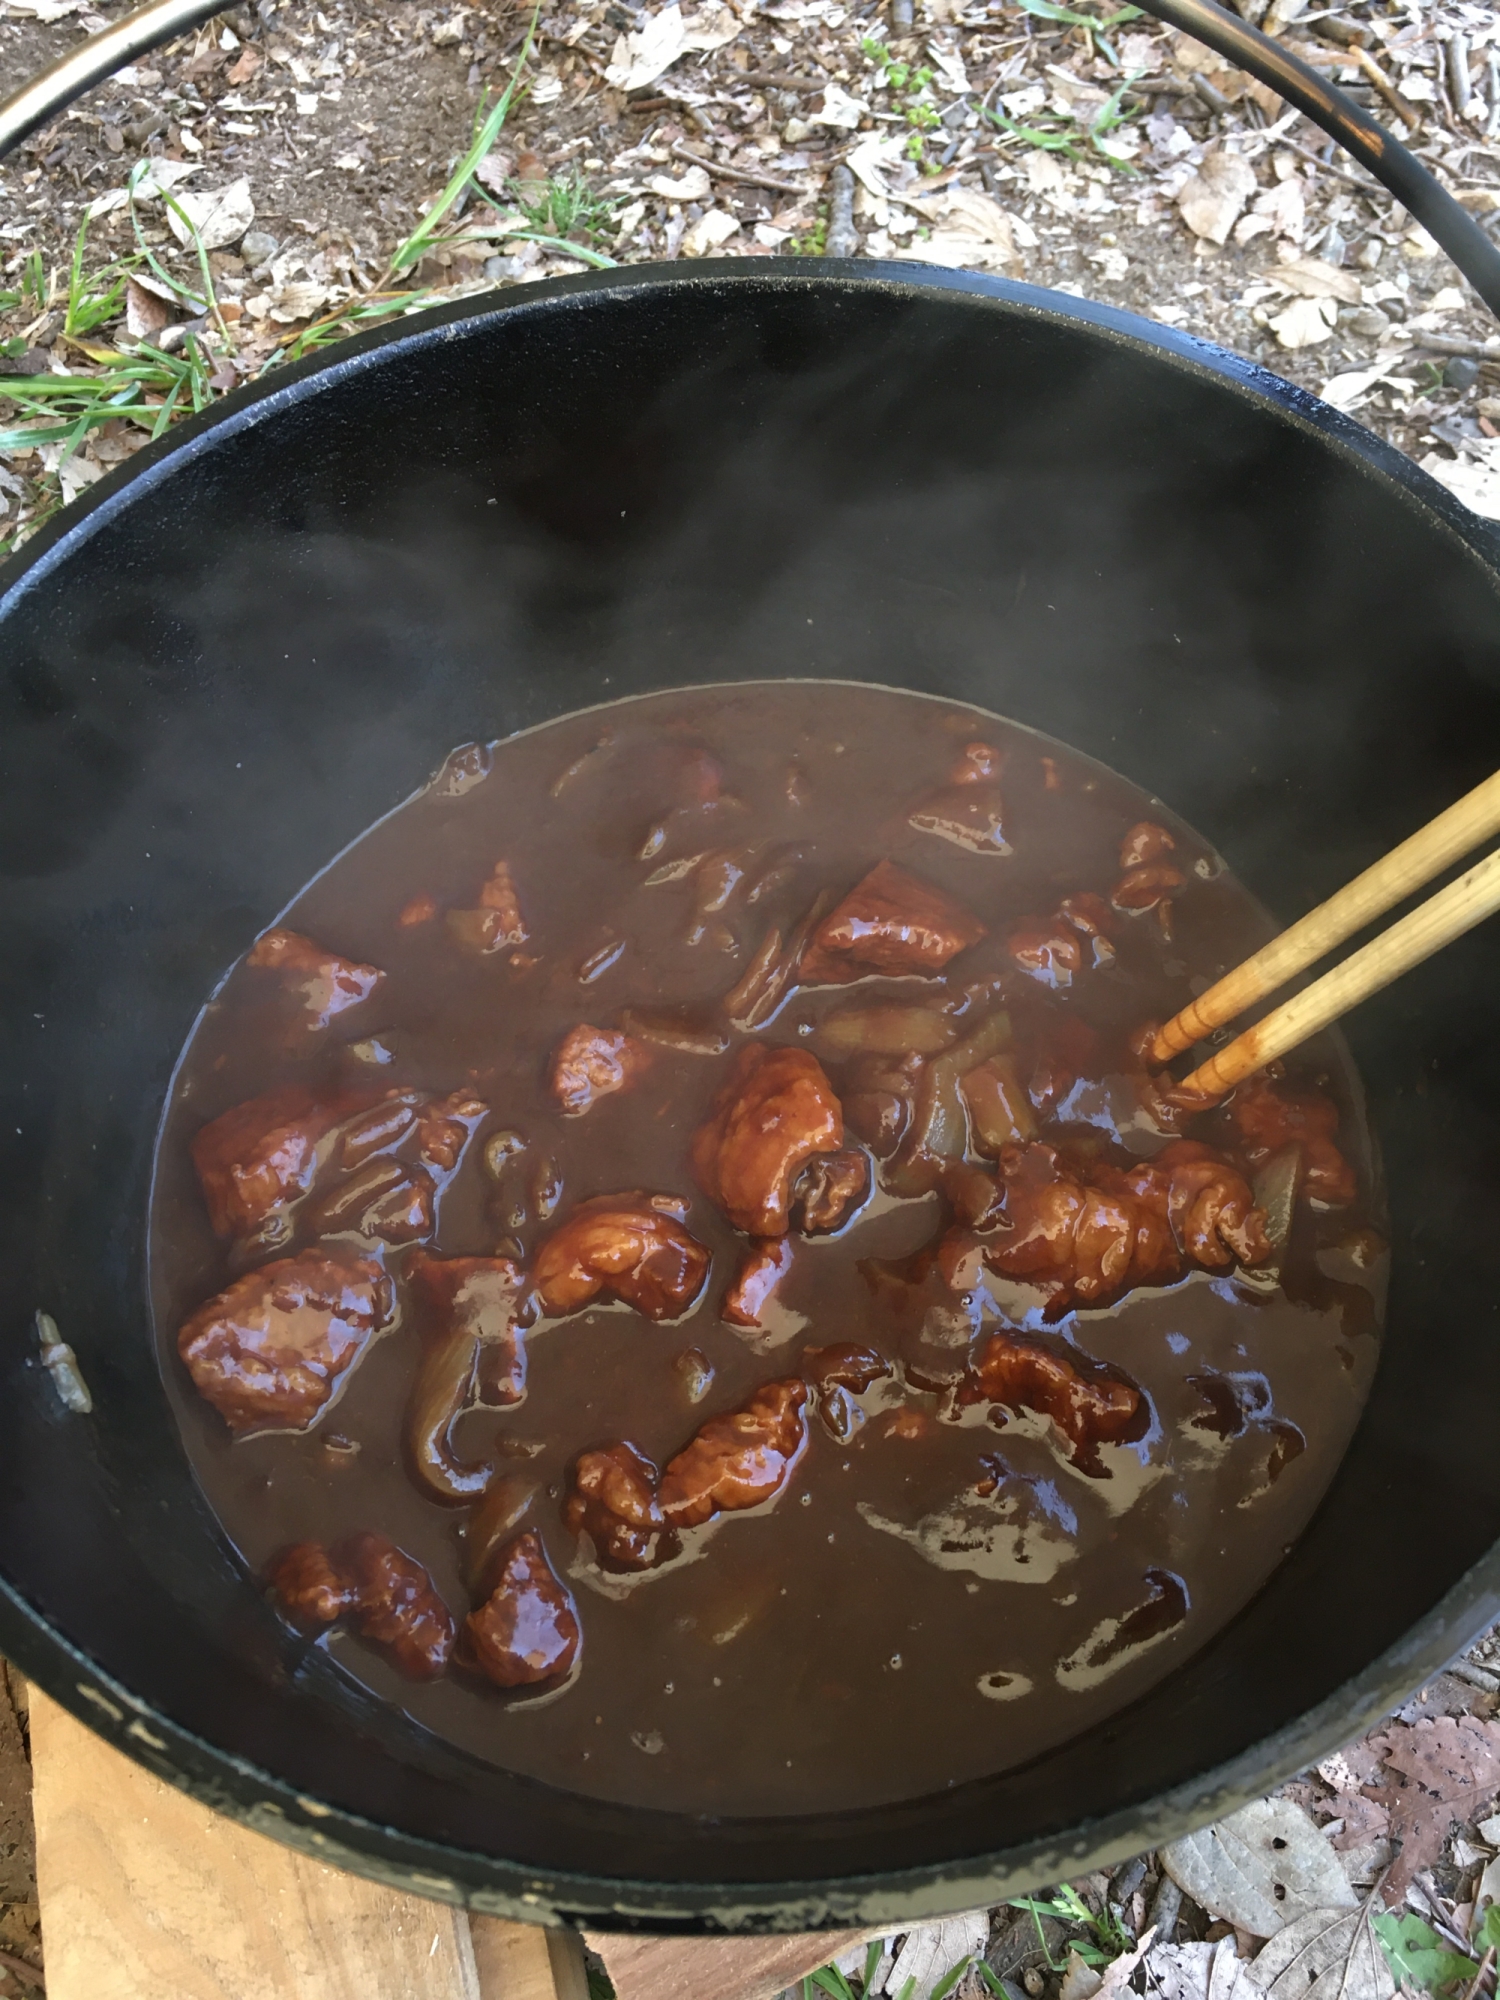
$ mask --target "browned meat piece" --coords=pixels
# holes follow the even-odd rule
[[[453,1617],[436,1591],[426,1569],[382,1534],[366,1533],[355,1536],[339,1550],[339,1562],[352,1579],[359,1598],[354,1620],[363,1637],[386,1648],[400,1670],[414,1678],[434,1678],[447,1665],[456,1635]]]
[[[762,1314],[791,1267],[792,1249],[789,1239],[784,1236],[753,1242],[748,1248],[721,1307],[721,1317],[731,1324],[750,1329],[762,1327]]]
[[[844,981],[868,974],[936,976],[959,953],[985,936],[985,926],[944,891],[884,859],[869,873],[819,925],[801,962],[800,976],[804,983]]]
[[[838,1231],[863,1207],[871,1192],[872,1176],[869,1158],[862,1150],[850,1149],[813,1158],[804,1168],[792,1188],[792,1208],[799,1230],[805,1235],[828,1234]]]
[[[508,947],[519,947],[527,942],[528,934],[509,864],[502,860],[496,864],[492,874],[479,890],[476,908],[448,910],[445,920],[453,937],[466,948],[486,954]]]
[[[400,927],[413,927],[431,921],[437,914],[438,906],[432,895],[422,894],[408,902],[398,914],[397,922]]]
[[[718,1098],[712,1118],[692,1137],[692,1162],[700,1185],[736,1227],[757,1238],[783,1235],[788,1230],[792,1183],[811,1157],[839,1150],[844,1140],[842,1113],[828,1078],[815,1057],[805,1050],[751,1044],[741,1049],[731,1079]]]
[[[1151,865],[1133,869],[1124,874],[1113,890],[1111,899],[1115,910],[1141,912],[1158,908],[1178,889],[1182,887],[1186,879],[1180,871],[1169,865]]]
[[[433,1100],[423,1107],[417,1121],[417,1156],[425,1164],[444,1176],[456,1170],[469,1139],[488,1111],[488,1105],[470,1090],[461,1088],[446,1097]]]
[[[249,1272],[197,1310],[179,1331],[178,1350],[197,1388],[237,1433],[260,1428],[302,1429],[314,1422],[374,1333],[390,1321],[395,1300],[391,1280],[377,1259],[317,1247]]]
[[[674,1318],[686,1311],[702,1289],[710,1263],[709,1253],[689,1234],[676,1215],[674,1198],[629,1193],[616,1196],[602,1196],[581,1204],[541,1246],[534,1263],[534,1284],[542,1309],[550,1318],[572,1314],[605,1290],[655,1321]]]
[[[492,1463],[464,1464],[454,1454],[450,1428],[461,1412],[482,1400],[494,1407],[514,1406],[525,1395],[525,1354],[521,1331],[532,1311],[522,1269],[511,1260],[470,1257],[439,1259],[417,1251],[407,1271],[421,1326],[422,1356],[407,1404],[405,1427],[407,1449],[417,1477],[433,1496],[444,1501],[470,1501],[486,1491],[496,1470]]]
[[[803,1368],[806,1378],[815,1390],[822,1391],[835,1386],[845,1388],[856,1394],[864,1393],[875,1381],[891,1376],[894,1366],[886,1357],[870,1346],[848,1341],[816,1349],[804,1349]]]
[[[659,1475],[656,1466],[628,1442],[620,1441],[582,1453],[573,1467],[571,1488],[562,1508],[563,1523],[575,1534],[589,1533],[601,1563],[606,1567],[627,1570],[651,1568],[675,1551],[675,1539],[666,1529],[656,1493]]]
[[[1113,912],[1103,898],[1091,892],[1078,892],[1063,899],[1059,907],[1059,915],[1075,930],[1090,942],[1093,964],[1097,969],[1115,962],[1116,952],[1112,939],[1117,926]]]
[[[1153,822],[1140,822],[1128,830],[1122,839],[1119,855],[1119,865],[1122,871],[1129,871],[1162,861],[1165,856],[1175,851],[1175,840],[1166,829]]]
[[[687,1447],[666,1465],[657,1495],[662,1515],[669,1527],[685,1529],[704,1524],[720,1512],[753,1507],[776,1496],[784,1487],[806,1443],[806,1384],[798,1379],[771,1382],[757,1391],[743,1409],[710,1420]]]
[[[1195,1141],[1177,1140],[1168,1145],[1147,1164],[1155,1182],[1152,1196],[1166,1177],[1168,1221],[1186,1258],[1201,1268],[1224,1269],[1237,1262],[1251,1267],[1269,1261],[1273,1249],[1266,1236],[1264,1212],[1255,1207],[1250,1187],[1235,1167],[1210,1148]]]
[[[378,968],[339,957],[300,933],[277,928],[261,936],[245,959],[249,967],[278,971],[285,989],[299,1000],[308,1031],[324,1029],[333,1018],[367,998],[385,976]]]
[[[1271,1254],[1261,1211],[1255,1208],[1247,1183],[1230,1162],[1195,1142],[1175,1141],[1150,1160],[1122,1169],[1106,1163],[1065,1164],[1054,1147],[1041,1142],[1002,1151],[999,1173],[1004,1192],[1000,1230],[984,1240],[985,1262],[1004,1275],[1039,1285],[1049,1293],[1052,1312],[1073,1301],[1100,1302],[1136,1285],[1171,1283],[1189,1264],[1212,1270],[1266,1262]]]
[[[316,1542],[298,1544],[284,1552],[269,1569],[268,1581],[288,1612],[302,1623],[329,1624],[348,1614],[363,1637],[386,1648],[400,1670],[413,1678],[430,1679],[441,1673],[450,1658],[455,1637],[454,1621],[425,1568],[382,1534],[366,1533],[353,1536],[330,1553]]]
[[[884,1159],[894,1152],[908,1129],[923,1068],[922,1058],[913,1056],[898,1058],[877,1055],[859,1056],[843,1067],[844,1088],[842,1102],[846,1125],[868,1144],[877,1156]]]
[[[354,1608],[359,1596],[352,1579],[336,1563],[322,1544],[309,1541],[293,1545],[276,1558],[267,1574],[267,1580],[288,1613],[300,1622],[313,1625],[329,1625]]]
[[[655,1051],[647,1044],[623,1033],[582,1024],[570,1031],[554,1053],[549,1074],[549,1087],[564,1113],[575,1117],[587,1111],[599,1098],[628,1088],[652,1063]]]
[[[488,1678],[505,1689],[559,1682],[573,1669],[583,1637],[574,1601],[551,1567],[539,1535],[529,1529],[517,1537],[504,1554],[498,1582],[486,1602],[467,1617],[464,1630],[474,1658]]]
[[[317,1168],[320,1143],[361,1099],[348,1097],[320,1099],[300,1086],[286,1086],[231,1108],[197,1132],[191,1150],[215,1233],[223,1239],[236,1239],[258,1231],[310,1188]]]
[[[1097,1469],[1097,1446],[1127,1437],[1137,1430],[1145,1407],[1142,1392],[1132,1384],[1102,1372],[1088,1373],[1040,1342],[1005,1332],[990,1333],[975,1359],[959,1395],[962,1402],[990,1401],[1033,1410],[1050,1418],[1070,1444],[1075,1461],[1084,1469]]]
[[[1079,934],[1059,915],[1049,918],[1030,918],[1013,927],[1006,939],[1006,949],[1018,968],[1052,990],[1069,988],[1084,965],[1083,945]]]
[[[1259,1072],[1239,1085],[1224,1110],[1245,1156],[1254,1166],[1289,1144],[1299,1144],[1303,1150],[1303,1191],[1312,1198],[1331,1206],[1346,1206],[1355,1198],[1356,1182],[1353,1170],[1334,1140],[1339,1126],[1338,1106],[1318,1089],[1296,1090]]]
[[[948,774],[946,786],[921,802],[910,814],[908,824],[974,852],[1003,855],[1012,851],[1005,837],[1003,796],[997,781],[1003,759],[998,749],[979,741],[966,745]]]

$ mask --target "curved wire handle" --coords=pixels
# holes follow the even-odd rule
[[[1378,180],[1439,244],[1490,309],[1500,318],[1500,251],[1477,222],[1391,133],[1300,58],[1213,0],[1137,0],[1144,11],[1198,39],[1273,88],[1287,102],[1327,132]],[[0,158],[76,97],[126,63],[225,8],[230,0],[147,0],[145,4],[54,62],[0,104]]]

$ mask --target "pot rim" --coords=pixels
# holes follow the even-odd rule
[[[305,1794],[273,1773],[190,1732],[134,1694],[41,1613],[0,1570],[0,1647],[36,1684],[118,1750],[201,1802],[310,1856],[409,1892],[526,1922],[677,1931],[796,1931],[915,1922],[984,1904],[1106,1866],[1174,1840],[1255,1800],[1366,1730],[1472,1643],[1500,1614],[1500,1547],[1498,1542],[1396,1643],[1311,1710],[1237,1756],[1157,1796],[1060,1833],[948,1862],[824,1879],[674,1883],[535,1867],[422,1838]],[[61,512],[0,569],[0,616],[127,505],[134,488],[154,486],[220,438],[313,398],[322,387],[377,365],[397,348],[410,354],[498,319],[643,288],[746,284],[769,288],[944,294],[1042,326],[1072,324],[1264,403],[1388,483],[1482,564],[1500,587],[1500,533],[1401,453],[1348,416],[1252,360],[1121,309],[997,277],[892,262],[710,259],[689,268],[639,264],[474,296],[397,320],[240,388],[138,452]]]

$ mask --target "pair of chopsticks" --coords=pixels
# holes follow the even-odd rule
[[[1159,1030],[1149,1053],[1162,1065],[1265,997],[1500,831],[1500,773],[1494,774],[1229,973]],[[1294,1047],[1500,909],[1500,850],[1496,850],[1294,997],[1275,1008],[1174,1086],[1180,1097],[1214,1102],[1246,1077]]]

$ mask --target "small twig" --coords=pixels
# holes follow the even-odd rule
[[[1421,114],[1404,97],[1394,82],[1385,72],[1366,49],[1356,46],[1349,50],[1349,58],[1363,71],[1377,91],[1414,133],[1421,125]]]
[[[11,1973],[40,1992],[45,1990],[44,1974],[17,1955],[0,1948],[0,1968]]]
[[[672,156],[703,168],[713,177],[765,188],[773,191],[804,196],[808,191],[804,186],[774,177],[720,165],[680,144],[674,144],[669,149]]]
[[[731,73],[729,80],[731,84],[744,84],[757,88],[773,88],[793,92],[814,93],[826,90],[828,79],[801,77],[788,72],[776,71],[746,70]]]
[[[1500,362],[1500,344],[1485,344],[1477,341],[1442,335],[1421,333],[1401,333],[1398,340],[1392,341],[1391,346],[1403,346],[1409,351],[1424,350],[1449,357],[1468,358],[1485,361]]]
[[[1495,1963],[1497,1954],[1495,1946],[1491,1945],[1487,1950],[1472,1981],[1464,1993],[1463,2000],[1476,2000],[1484,1980]]]

